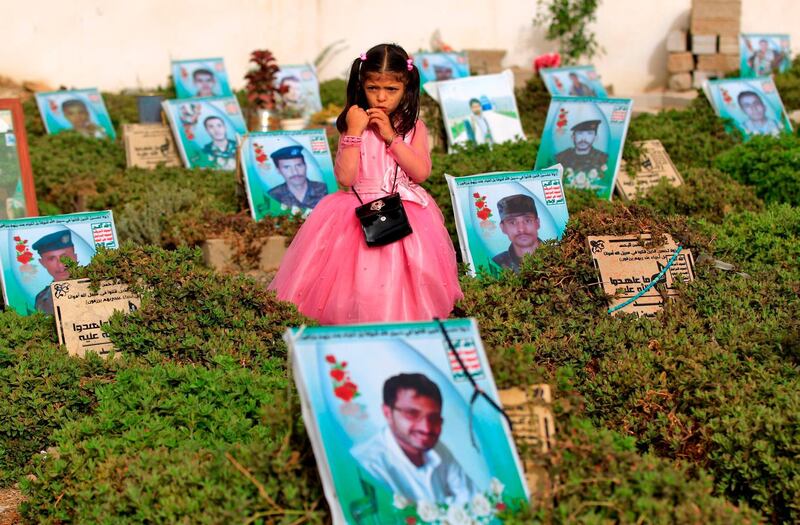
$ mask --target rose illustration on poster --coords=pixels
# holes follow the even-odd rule
[[[30,250],[28,246],[28,239],[23,239],[17,235],[13,237],[15,251],[15,255],[18,262],[23,266],[28,265],[33,258],[33,254]]]
[[[487,196],[477,192],[473,193],[475,212],[475,217],[480,220],[479,224],[481,233],[486,236],[491,236],[497,228],[497,223],[491,218],[495,215],[487,203]]]

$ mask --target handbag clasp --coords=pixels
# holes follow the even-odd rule
[[[374,211],[380,211],[385,205],[384,201],[382,200],[378,200],[376,201],[375,201],[371,204],[370,209]]]

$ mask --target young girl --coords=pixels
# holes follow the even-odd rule
[[[300,229],[286,253],[280,268],[269,288],[276,291],[278,298],[295,303],[300,312],[325,324],[423,320],[448,316],[455,302],[463,296],[458,283],[455,251],[445,226],[442,213],[430,195],[420,185],[431,173],[427,127],[418,119],[420,79],[418,69],[405,51],[397,45],[381,44],[360,55],[352,64],[347,89],[347,104],[336,123],[341,134],[335,164],[335,174],[341,186],[348,187],[322,199]],[[368,248],[355,210],[361,203],[352,188],[365,203],[391,194],[396,178],[396,192],[400,194],[413,233],[388,245]]]

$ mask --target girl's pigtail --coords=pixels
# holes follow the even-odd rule
[[[416,64],[409,70],[407,70],[405,95],[400,105],[397,110],[398,117],[398,122],[396,126],[396,131],[403,136],[413,130],[419,117],[420,109],[420,79],[419,70]]]
[[[358,104],[359,93],[361,89],[360,74],[360,67],[362,62],[361,58],[356,58],[353,62],[350,72],[346,92],[347,98],[345,106],[342,112],[337,118],[336,125],[337,129],[340,133],[344,133],[347,129],[346,116],[350,108],[354,105]]]

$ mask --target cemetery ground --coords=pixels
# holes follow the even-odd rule
[[[547,470],[551,485],[524,512],[506,517],[506,523],[793,523],[800,518],[800,135],[748,140],[728,134],[702,95],[685,110],[638,115],[631,122],[624,156],[634,167],[638,156],[632,141],[659,138],[686,181],[681,187],[662,185],[637,203],[604,202],[583,191],[567,190],[570,221],[561,243],[548,243],[525,261],[519,274],[460,278],[465,296],[453,315],[476,317],[499,388],[547,382],[553,385],[557,433],[555,450],[545,455],[535,447],[519,447],[522,458]],[[32,101],[25,104],[26,124],[41,215],[113,208],[122,247],[115,251],[100,250],[89,267],[73,269],[73,277],[122,280],[143,297],[141,309],[125,317],[115,314],[107,328],[117,350],[113,359],[71,357],[57,343],[53,319],[40,314],[24,317],[8,310],[0,313],[0,485],[3,495],[22,493],[21,520],[32,523],[327,523],[329,516],[281,338],[285,328],[312,322],[265,290],[266,276],[251,277],[262,241],[271,235],[293,236],[300,221],[289,217],[252,222],[232,174],[179,168],[126,169],[122,143],[84,138],[72,132],[47,136]],[[679,285],[681,295],[655,317],[611,316],[587,248],[587,235],[634,234],[673,235],[697,258],[697,280]],[[444,176],[532,168],[550,96],[537,78],[516,94],[528,140],[493,147],[472,146],[448,155],[441,148],[433,152],[433,174],[425,185],[441,207],[453,240],[457,240]],[[197,244],[210,237],[228,238],[241,271],[221,273],[204,266]],[[775,79],[787,109],[800,109],[800,61]],[[134,95],[103,94],[116,127],[137,120]],[[342,103],[343,81],[322,84],[323,103]],[[435,134],[441,119],[434,103],[426,99],[424,119]],[[734,270],[721,269],[715,260],[733,264]]]

